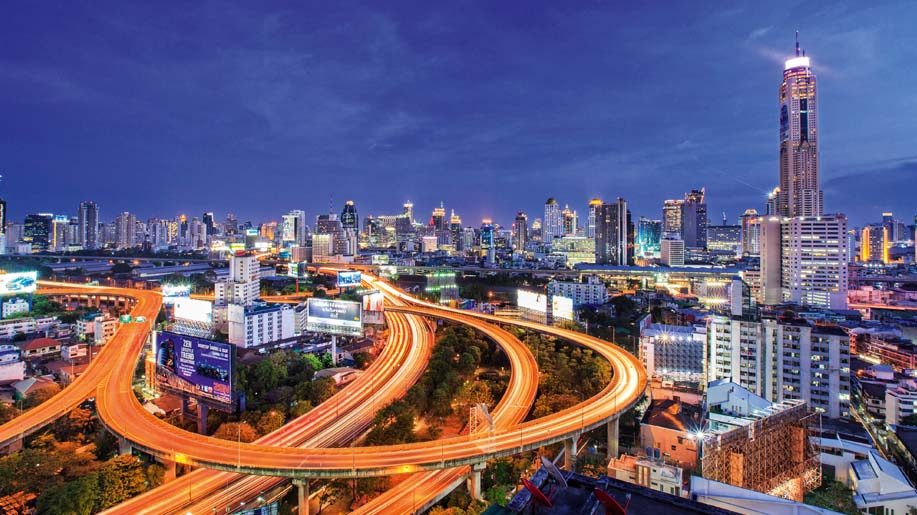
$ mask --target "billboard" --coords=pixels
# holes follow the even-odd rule
[[[388,265],[390,261],[389,255],[385,254],[375,254],[371,256],[371,263],[374,265]]]
[[[156,347],[154,351],[158,383],[173,389],[197,394],[225,404],[231,404],[233,400],[232,389],[232,374],[235,349],[233,345],[170,332],[157,332],[156,337]]]
[[[361,303],[349,301],[309,298],[307,302],[307,331],[350,336],[362,336],[362,322]]]
[[[174,299],[174,310],[173,314],[174,318],[191,321],[205,323],[212,323],[213,304],[209,301],[188,298],[184,297]]]
[[[357,287],[361,285],[361,272],[357,271],[339,271],[337,274],[337,287],[342,288],[353,287]]]
[[[555,322],[559,320],[564,320],[573,321],[574,317],[573,302],[571,298],[556,295],[552,297],[552,316]]]
[[[366,293],[362,298],[362,312],[363,322],[369,324],[384,324],[384,295],[380,292],[375,290]]]
[[[9,273],[0,275],[0,295],[12,295],[30,293],[36,292],[37,286],[37,271],[31,271],[29,272]]]
[[[517,289],[517,306],[520,308],[543,313],[547,313],[547,298],[545,294],[521,289]]]
[[[186,298],[190,296],[191,292],[191,285],[187,284],[162,284],[161,289],[163,297],[163,304],[168,305],[173,305],[180,298]]]

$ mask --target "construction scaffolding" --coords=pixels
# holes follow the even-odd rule
[[[701,464],[701,475],[705,478],[740,487],[801,502],[805,493],[821,485],[821,477],[818,451],[810,437],[817,428],[819,413],[809,411],[806,404],[798,401],[788,401],[773,406],[765,415],[749,424],[721,433],[703,437]]]

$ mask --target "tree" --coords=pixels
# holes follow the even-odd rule
[[[133,269],[129,263],[123,262],[118,262],[113,265],[111,269],[111,274],[119,275],[130,274]]]
[[[94,508],[97,504],[100,492],[98,474],[91,474],[60,485],[53,486],[45,490],[38,499],[37,504],[38,512],[47,515],[88,515],[94,512]]]
[[[333,378],[327,377],[324,378],[320,378],[313,381],[311,386],[310,401],[314,406],[322,403],[337,392]]]
[[[141,463],[137,457],[130,455],[122,455],[108,460],[98,473],[99,495],[97,500],[96,507],[99,511],[106,509],[143,492],[146,490],[147,480],[146,474]]]
[[[309,400],[299,400],[295,401],[291,409],[291,417],[299,417],[307,413],[313,409],[313,406]]]
[[[10,404],[4,402],[0,402],[0,424],[3,424],[11,420],[17,416],[17,409]]]
[[[242,422],[227,422],[220,425],[216,431],[212,436],[216,438],[233,441],[240,441],[245,443],[249,443],[257,439],[257,433],[248,423]]]
[[[37,390],[28,393],[23,401],[22,405],[23,409],[29,409],[37,406],[46,401],[61,391],[61,388],[56,384],[48,384],[48,385]]]
[[[68,413],[68,415],[57,420],[54,424],[53,431],[56,439],[60,441],[76,441],[83,442],[94,429],[92,414],[89,410],[78,407]]]
[[[285,422],[285,418],[283,414],[275,410],[271,410],[263,414],[259,419],[256,427],[257,431],[261,436],[272,432],[283,426]]]
[[[307,354],[303,354],[303,360],[311,367],[313,371],[317,371],[323,368],[322,360],[313,354],[309,353]]]
[[[386,445],[412,442],[416,439],[413,431],[414,425],[414,413],[408,404],[402,400],[397,400],[383,408],[374,418],[373,425],[366,440],[369,445]]]

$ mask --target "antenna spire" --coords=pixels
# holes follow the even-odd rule
[[[797,30],[796,29],[795,36],[795,54],[798,58],[800,55],[799,32],[798,30]]]

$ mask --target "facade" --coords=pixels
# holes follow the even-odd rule
[[[308,228],[306,224],[306,215],[304,211],[300,210],[291,210],[288,214],[283,215],[280,229],[281,233],[281,241],[285,244],[296,246],[305,246],[307,242],[308,232]]]
[[[660,252],[660,247],[663,230],[663,224],[661,220],[652,220],[641,216],[638,221],[637,228],[635,251],[637,255],[648,257],[658,256]]]
[[[850,363],[849,336],[839,327],[814,325],[806,321],[765,318],[711,316],[707,323],[708,352],[707,361],[707,380],[728,379],[773,403],[788,400],[801,400],[830,418],[849,417],[850,391]]]
[[[557,296],[566,297],[572,299],[574,307],[585,305],[600,305],[608,302],[608,291],[603,281],[596,276],[588,276],[584,282],[564,281],[553,280],[548,283],[547,288],[547,292],[549,296]]]
[[[742,255],[742,227],[739,225],[724,225],[709,225],[707,228],[707,248],[711,253],[732,256],[738,256]]]
[[[597,212],[603,202],[598,198],[593,198],[588,202],[587,223],[585,229],[585,236],[589,238],[595,238],[596,228]]]
[[[235,254],[230,256],[229,269],[229,276],[226,280],[215,283],[215,304],[223,306],[231,304],[236,304],[249,307],[260,295],[260,265],[255,255],[245,254]]]
[[[679,199],[664,200],[663,209],[663,238],[680,238],[682,233],[682,209],[684,201]]]
[[[52,225],[53,215],[48,213],[28,214],[24,220],[22,242],[30,245],[32,253],[43,252],[49,250],[53,229]]]
[[[860,242],[860,261],[866,263],[890,263],[889,254],[890,242],[888,229],[880,225],[867,225],[862,230]]]
[[[760,225],[758,212],[754,209],[747,209],[741,217],[741,231],[742,255],[747,256],[757,256],[760,252]]]
[[[115,222],[115,245],[117,249],[133,248],[137,243],[136,235],[137,221],[135,215],[128,212],[123,212],[116,217]]]
[[[820,216],[823,211],[823,197],[819,182],[818,138],[817,122],[818,116],[816,78],[811,68],[810,58],[801,53],[797,39],[795,56],[785,62],[783,80],[779,88],[779,164],[780,170],[777,200],[777,214],[786,217],[807,217]]]
[[[29,312],[30,308],[29,302],[21,298],[15,298],[2,302],[2,318],[5,319],[17,314]]]
[[[653,324],[640,331],[639,356],[647,371],[648,376],[664,381],[703,384],[705,377],[704,365],[706,361],[706,352],[707,342],[705,326],[676,326],[661,324]]]
[[[634,234],[633,227],[626,201],[619,197],[614,204],[604,204],[597,209],[595,244],[596,264],[627,265],[632,263]]]
[[[512,229],[512,241],[513,249],[518,252],[524,252],[528,238],[528,216],[520,210],[515,217]]]
[[[781,285],[783,292],[783,301],[804,305],[822,307],[832,309],[846,309],[848,289],[847,250],[847,218],[839,214],[807,217],[795,217],[783,222],[781,233]]]

